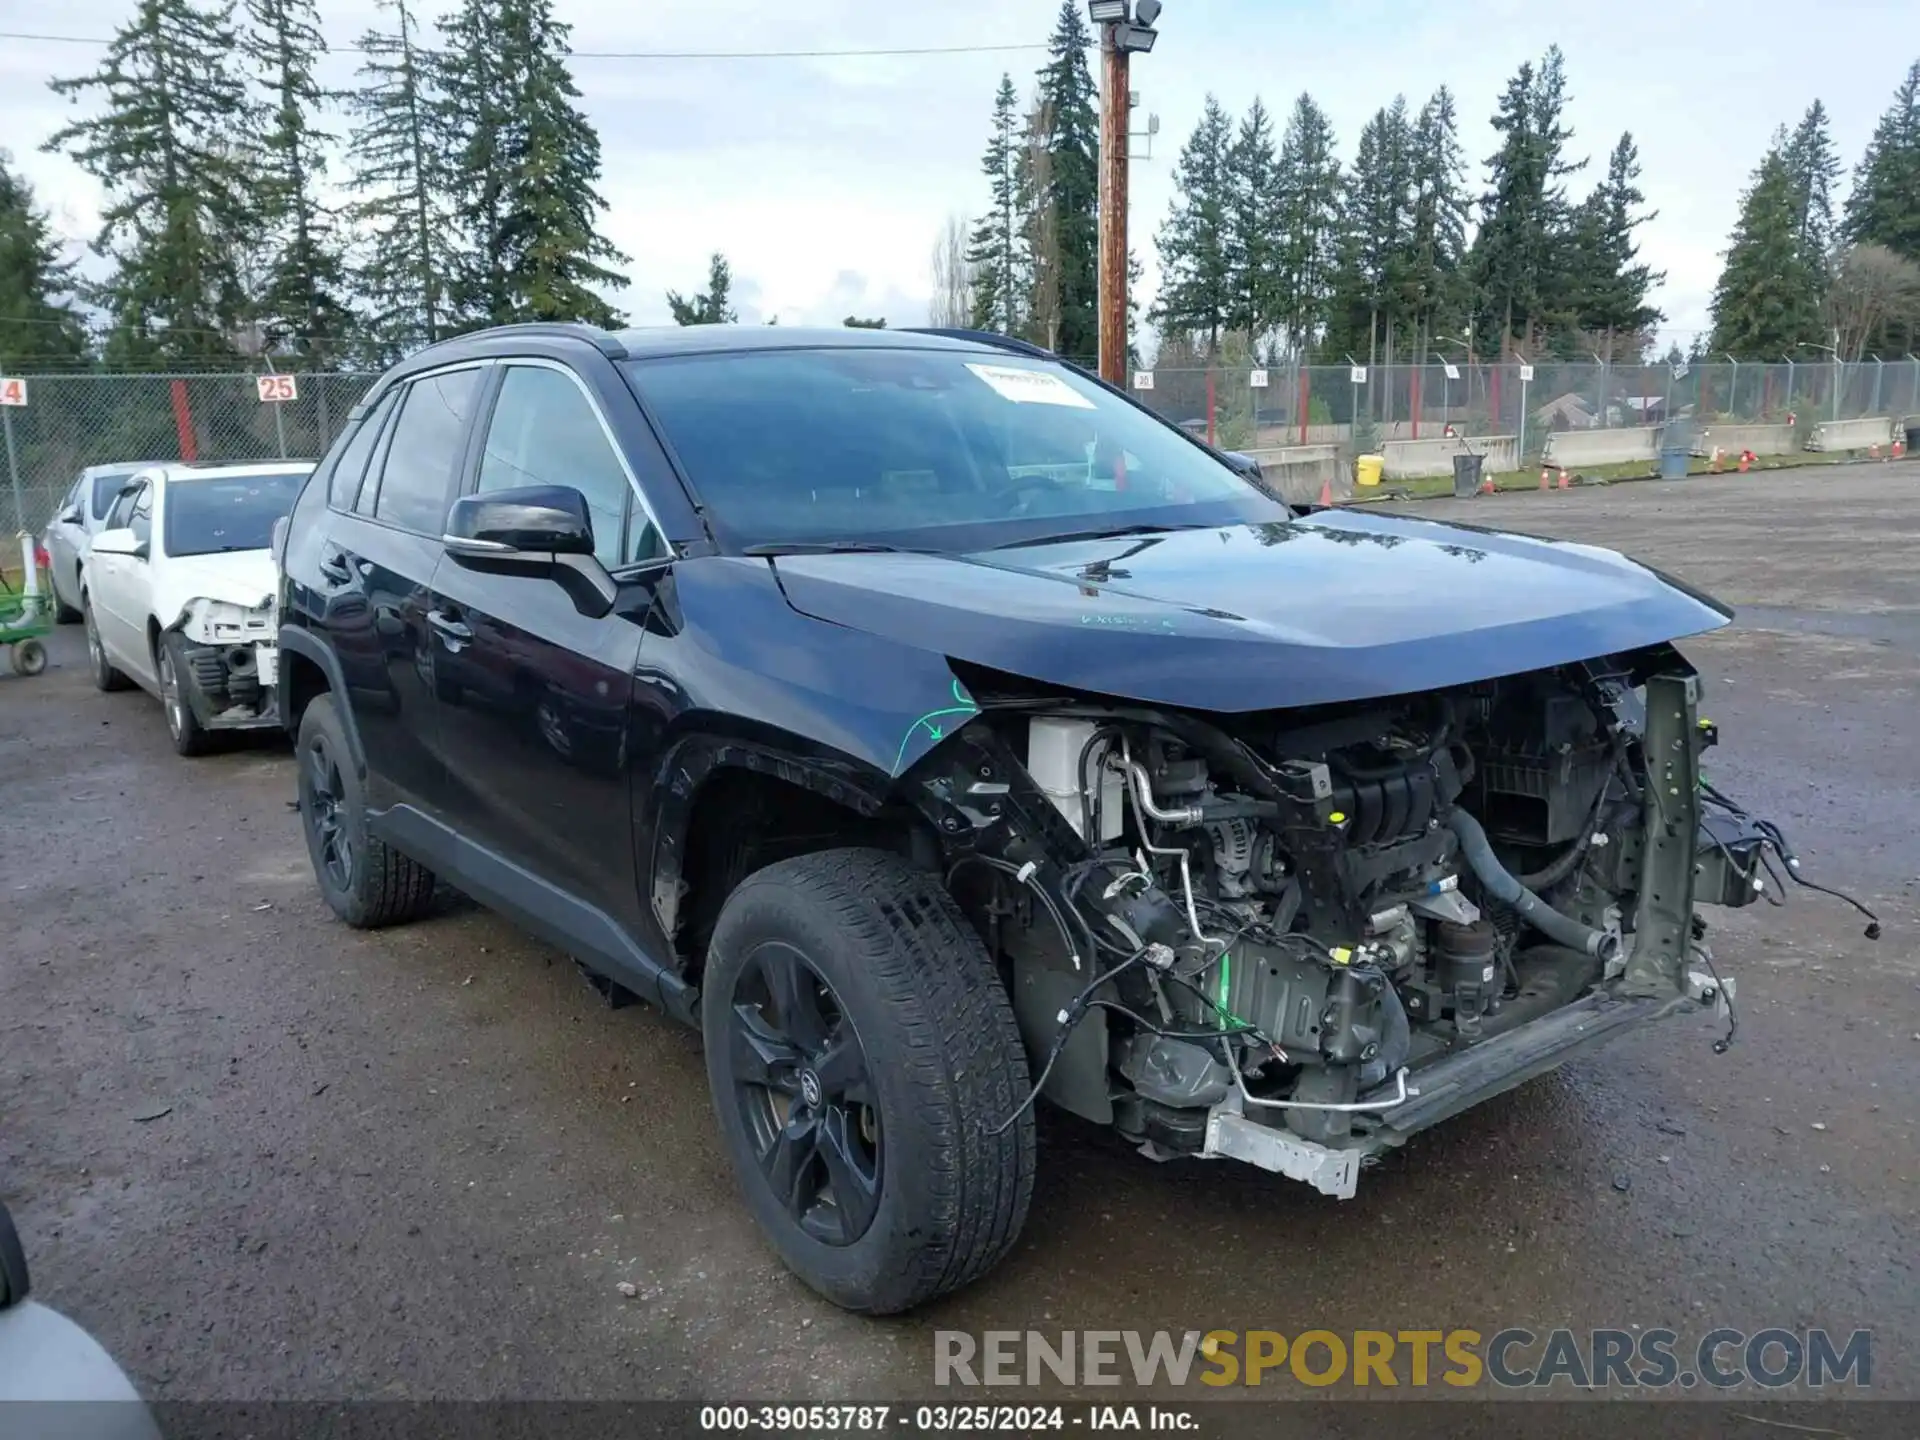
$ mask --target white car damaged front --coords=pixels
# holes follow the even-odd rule
[[[171,612],[174,618],[163,627],[181,637],[178,652],[184,673],[179,677],[202,722],[208,729],[249,728],[276,724],[277,635],[273,620],[271,561],[263,550],[183,559],[169,579],[172,592],[155,610],[163,617]]]

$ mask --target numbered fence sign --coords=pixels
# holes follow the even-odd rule
[[[258,401],[262,404],[291,402],[297,400],[297,388],[296,377],[292,374],[267,374],[256,377]]]
[[[1458,380],[1460,377],[1458,369],[1454,363],[1450,362],[1443,362],[1443,367],[1446,378],[1450,381]]]
[[[1154,389],[1154,374],[1150,371],[1137,372],[1134,378],[1134,388],[1143,391],[1149,391]]]
[[[1521,364],[1519,367],[1519,378],[1524,382],[1531,382],[1534,378],[1534,367],[1529,364]]]
[[[18,377],[0,377],[0,406],[25,407],[28,403],[28,389],[26,380]]]
[[[1367,384],[1367,366],[1356,366],[1351,367],[1350,376],[1351,383],[1356,386]]]
[[[1264,369],[1256,369],[1251,371],[1249,384],[1253,388],[1269,388],[1269,372]]]

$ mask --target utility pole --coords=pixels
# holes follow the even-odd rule
[[[1109,383],[1124,386],[1127,380],[1129,247],[1128,242],[1128,145],[1131,109],[1130,56],[1150,51],[1158,34],[1152,26],[1163,8],[1158,0],[1088,0],[1089,17],[1099,26],[1102,67],[1099,165],[1097,290],[1099,375]]]

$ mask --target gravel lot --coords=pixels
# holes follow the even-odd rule
[[[0,678],[0,781],[6,836],[0,975],[0,1188],[26,1239],[40,1296],[91,1328],[157,1399],[440,1397],[880,1398],[926,1395],[935,1328],[1385,1329],[1512,1325],[1873,1328],[1875,1391],[1920,1398],[1920,1164],[1914,1091],[1920,1072],[1920,759],[1920,465],[1434,502],[1416,510],[1617,547],[1749,610],[1738,626],[1692,645],[1724,743],[1708,764],[1721,787],[1785,824],[1813,874],[1856,889],[1883,913],[1887,936],[1874,945],[1848,909],[1802,892],[1785,911],[1753,906],[1716,926],[1720,964],[1741,977],[1741,1038],[1721,1057],[1706,1017],[1646,1031],[1419,1138],[1342,1204],[1236,1166],[1151,1165],[1064,1121],[1046,1126],[1041,1183],[1022,1249],[984,1284],[903,1322],[844,1317],[788,1277],[754,1233],[717,1148],[695,1037],[645,1009],[604,1010],[564,959],[461,901],[415,927],[366,936],[334,922],[317,897],[297,828],[286,748],[264,743],[192,763],[173,757],[154,701],[92,689],[77,628],[61,631],[42,679]]]

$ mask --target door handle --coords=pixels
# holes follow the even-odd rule
[[[450,648],[456,648],[472,639],[472,630],[467,624],[437,609],[428,612],[426,617],[430,625],[450,643]]]
[[[351,584],[354,578],[345,556],[339,553],[331,553],[322,555],[316,567],[324,578],[339,584]]]

